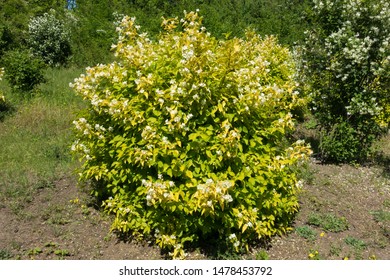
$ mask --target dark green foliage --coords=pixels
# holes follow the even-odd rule
[[[7,26],[0,24],[0,58],[4,51],[5,51],[9,48],[12,43],[13,40],[11,32],[8,26]]]
[[[8,250],[4,249],[0,249],[0,260],[8,260],[12,258],[13,257],[11,253]]]
[[[9,29],[14,49],[24,45],[27,39],[28,22],[34,17],[41,16],[54,8],[59,19],[67,20],[66,28],[71,32],[71,47],[73,51],[71,63],[81,66],[91,65],[112,60],[110,49],[115,40],[115,26],[113,22],[118,18],[113,14],[135,16],[143,31],[149,33],[149,37],[156,38],[160,31],[161,17],[182,17],[184,9],[188,11],[199,9],[204,18],[204,26],[218,39],[224,38],[227,33],[232,37],[243,37],[246,27],[253,27],[260,35],[276,35],[280,43],[292,45],[293,43],[302,41],[304,37],[303,30],[307,29],[307,22],[301,18],[306,12],[308,0],[266,0],[262,1],[250,0],[244,1],[232,0],[228,1],[186,0],[175,1],[151,0],[114,0],[110,1],[96,0],[89,0],[77,1],[77,8],[70,11],[66,10],[66,0],[29,1],[19,0],[2,0],[0,7],[0,26],[5,26]],[[2,46],[0,41],[0,52]]]
[[[329,130],[323,129],[319,148],[322,158],[332,162],[354,162],[358,159],[361,160],[365,160],[368,155],[369,148],[375,139],[375,135],[379,134],[380,132],[379,128],[375,125],[366,124],[368,125],[359,124],[355,128],[353,124],[344,120],[335,121],[335,123]]]
[[[3,59],[3,63],[5,67],[5,78],[9,83],[13,90],[26,92],[31,90],[37,85],[44,82],[44,77],[43,73],[44,65],[43,61],[38,58],[34,57],[30,51],[26,50],[16,50],[14,51],[10,51],[4,54]]]

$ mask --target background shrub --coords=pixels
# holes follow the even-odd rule
[[[0,24],[0,59],[2,55],[8,48],[9,48],[12,43],[13,39],[12,40],[12,35],[8,27],[4,25]]]
[[[9,51],[3,55],[3,63],[5,67],[5,77],[9,83],[11,87],[15,90],[26,91],[30,91],[37,85],[43,82],[44,80],[43,70],[45,65],[42,60],[33,56],[33,54],[28,50],[17,50],[13,51]]]
[[[184,258],[184,247],[201,240],[216,240],[234,250],[248,249],[249,244],[253,241],[286,231],[299,205],[296,194],[301,185],[294,170],[311,153],[301,140],[289,146],[285,136],[294,128],[291,110],[304,104],[292,81],[294,65],[288,50],[278,45],[273,37],[262,38],[249,30],[244,39],[217,40],[205,31],[197,14],[190,12],[180,22],[176,19],[165,19],[162,24],[165,30],[156,41],[150,40],[145,33],[138,33],[139,26],[130,17],[125,17],[118,28],[119,40],[113,47],[118,62],[86,69],[87,73],[76,79],[73,88],[91,104],[83,117],[75,121],[77,139],[72,147],[84,162],[80,180],[92,181],[95,195],[104,200],[105,210],[117,216],[111,228],[123,233],[129,233],[141,238],[154,238],[161,247],[170,250],[174,258]]]
[[[70,36],[65,26],[61,21],[57,19],[53,13],[44,13],[42,16],[38,16],[31,19],[28,26],[28,44],[35,55],[41,57],[46,64],[56,66],[65,64],[71,54],[71,47]]]
[[[368,155],[373,141],[382,133],[387,130],[390,119],[389,105],[390,101],[390,74],[389,68],[390,12],[389,3],[385,1],[369,1],[351,0],[323,1],[315,0],[309,17],[313,23],[314,28],[307,33],[307,37],[302,52],[302,71],[305,76],[302,82],[309,87],[311,102],[310,106],[313,113],[318,120],[325,135],[321,146],[323,159],[338,162],[347,162],[365,159]]]

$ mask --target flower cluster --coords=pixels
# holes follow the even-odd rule
[[[215,182],[212,178],[208,178],[204,184],[197,185],[197,190],[194,194],[192,198],[196,201],[197,206],[201,208],[203,212],[214,212],[217,203],[221,208],[223,210],[226,204],[233,202],[233,198],[228,192],[229,189],[233,187],[233,182],[228,180]]]
[[[142,185],[146,187],[146,193],[147,193],[146,197],[147,205],[151,206],[157,203],[166,203],[166,202],[174,200],[174,196],[171,189],[176,185],[173,181],[164,181],[162,176],[163,175],[159,174],[159,180],[154,182],[144,179],[142,181]]]

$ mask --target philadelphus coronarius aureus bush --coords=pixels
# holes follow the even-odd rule
[[[301,140],[288,147],[285,136],[293,127],[292,109],[303,104],[292,80],[294,66],[288,50],[278,45],[273,37],[262,39],[252,32],[248,32],[245,39],[233,39],[218,41],[206,32],[197,13],[186,13],[184,19],[163,19],[164,30],[156,41],[151,41],[145,33],[140,33],[134,18],[124,17],[117,29],[120,38],[113,47],[117,61],[110,64],[88,68],[86,75],[81,75],[71,86],[91,104],[84,117],[74,122],[78,138],[72,146],[84,162],[80,179],[93,182],[95,195],[106,199],[103,203],[105,210],[117,216],[111,229],[124,233],[132,234],[140,238],[153,238],[160,247],[170,250],[173,258],[185,258],[184,247],[200,240],[218,236],[218,242],[224,242],[237,251],[248,248],[248,242],[287,231],[294,213],[298,210],[297,192],[301,184],[293,170],[311,151]]]

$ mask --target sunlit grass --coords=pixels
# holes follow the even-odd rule
[[[13,113],[5,118],[0,124],[0,203],[2,204],[9,200],[17,201],[23,203],[32,199],[34,189],[51,186],[55,180],[57,180],[74,169],[75,164],[69,152],[71,143],[72,131],[72,121],[75,117],[76,112],[83,106],[82,100],[74,94],[68,86],[71,81],[80,74],[81,70],[65,69],[51,69],[46,72],[47,83],[40,85],[33,94],[26,94],[11,92],[4,81],[1,85],[6,97],[15,109]]]

